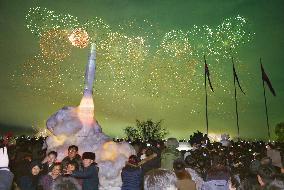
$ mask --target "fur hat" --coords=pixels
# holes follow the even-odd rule
[[[32,161],[30,164],[30,169],[31,169],[36,166],[38,166],[41,170],[42,166],[41,162],[37,161]]]

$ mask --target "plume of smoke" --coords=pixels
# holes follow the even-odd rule
[[[96,162],[98,163],[99,171],[100,185],[100,189],[106,190],[109,189],[120,189],[122,184],[120,175],[121,171],[124,166],[130,155],[135,154],[134,148],[126,142],[118,143],[111,141],[111,138],[104,134],[99,126],[98,122],[89,122],[85,123],[80,120],[78,113],[80,109],[76,107],[64,107],[50,117],[47,122],[47,128],[52,134],[47,138],[46,143],[48,152],[52,150],[56,151],[58,154],[58,160],[62,160],[67,154],[68,147],[73,144],[79,147],[79,154],[82,154],[84,152],[96,152]]]

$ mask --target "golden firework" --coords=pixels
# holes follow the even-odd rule
[[[71,47],[69,44],[67,36],[68,36],[68,30],[50,29],[43,33],[40,39],[40,46],[42,54],[44,57],[50,60],[61,61],[65,58],[70,55],[71,51]]]
[[[73,30],[71,34],[70,34],[68,38],[72,45],[76,47],[83,48],[84,48],[88,45],[89,41],[89,37],[88,33],[84,30],[80,28],[77,28]]]

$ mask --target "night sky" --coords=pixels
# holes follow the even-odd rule
[[[284,2],[280,0],[269,1],[265,0],[182,0],[178,1],[162,0],[122,0],[86,1],[62,0],[58,1],[52,0],[44,1],[0,0],[0,93],[1,106],[0,113],[0,131],[14,130],[19,132],[34,128],[43,129],[49,116],[65,106],[79,106],[84,84],[84,73],[91,41],[97,44],[97,70],[94,90],[95,114],[105,133],[114,137],[123,137],[123,128],[135,124],[136,119],[142,120],[151,119],[155,121],[163,120],[163,126],[169,130],[169,136],[187,138],[193,131],[206,131],[205,115],[204,68],[203,54],[205,54],[210,72],[210,76],[214,91],[213,93],[208,86],[208,101],[209,133],[219,134],[226,133],[237,136],[231,55],[233,56],[240,83],[246,94],[237,89],[239,112],[240,136],[247,138],[267,138],[267,132],[261,73],[259,61],[261,56],[264,68],[278,96],[274,97],[266,86],[269,121],[272,132],[277,123],[284,121],[284,77],[283,73],[284,53]],[[68,38],[75,31],[88,34],[88,42],[78,47],[71,44]]]

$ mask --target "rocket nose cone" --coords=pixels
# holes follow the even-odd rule
[[[91,46],[91,51],[90,49],[91,53],[96,51],[96,47],[95,43],[92,43]]]

